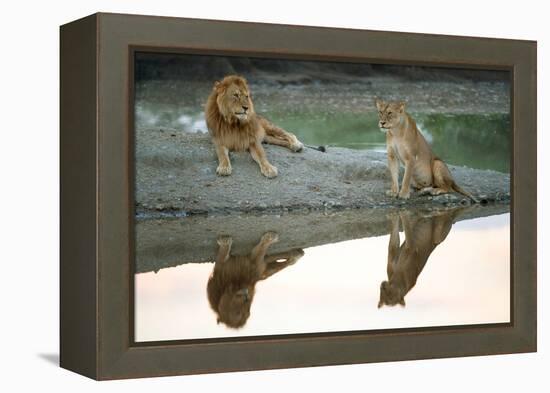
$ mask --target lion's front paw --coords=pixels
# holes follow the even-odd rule
[[[391,189],[386,191],[386,195],[392,197],[397,197],[398,193],[397,190]]]
[[[231,236],[223,235],[219,235],[217,239],[217,244],[220,246],[230,246],[232,243],[232,238]]]
[[[272,165],[269,164],[261,167],[261,173],[268,178],[273,178],[277,176],[278,175],[278,171],[276,167]]]
[[[278,241],[279,238],[277,233],[272,231],[268,231],[270,232],[267,232],[263,235],[261,240],[264,242],[274,243]]]
[[[399,193],[398,197],[401,199],[409,199],[410,197],[410,190],[406,191],[403,191],[403,190]]]
[[[232,167],[229,165],[219,165],[216,170],[216,173],[221,176],[227,176],[231,175],[232,171]]]

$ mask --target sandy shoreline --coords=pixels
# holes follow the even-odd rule
[[[176,133],[168,130],[146,129],[136,132],[140,141],[136,150],[136,213],[142,217],[181,216],[199,214],[223,214],[233,212],[271,212],[358,208],[370,208],[452,206],[470,203],[468,199],[458,194],[449,194],[436,197],[412,195],[411,199],[406,201],[386,196],[390,183],[385,154],[379,152],[341,148],[329,148],[325,154],[308,148],[298,154],[277,146],[265,145],[267,155],[271,163],[279,168],[279,177],[272,179],[266,179],[248,153],[235,153],[231,155],[233,170],[232,176],[224,177],[216,175],[217,161],[209,135]],[[457,183],[481,200],[488,203],[510,203],[510,176],[499,172],[449,166]]]

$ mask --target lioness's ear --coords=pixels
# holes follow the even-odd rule
[[[398,108],[399,112],[403,112],[405,108],[406,103],[405,101],[402,101],[398,102]]]
[[[382,110],[383,106],[383,101],[377,98],[375,98],[375,104],[378,110]]]

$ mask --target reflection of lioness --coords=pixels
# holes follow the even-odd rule
[[[266,252],[271,245],[278,240],[277,233],[269,232],[262,236],[260,241],[247,256],[236,256],[230,255],[232,240],[230,236],[218,237],[219,248],[213,272],[208,282],[207,291],[209,302],[212,308],[218,314],[218,323],[223,321],[228,327],[235,328],[242,327],[246,322],[250,314],[250,308],[255,292],[255,286],[258,281],[265,279],[299,260],[304,254],[303,250],[297,249],[266,256]]]
[[[386,132],[388,163],[391,174],[392,182],[388,195],[405,199],[410,198],[410,186],[421,190],[422,194],[427,193],[437,195],[454,191],[464,195],[476,202],[475,198],[456,184],[451,175],[449,170],[444,162],[434,155],[425,139],[418,129],[415,122],[409,114],[405,112],[405,102],[387,102],[376,100],[379,117],[379,127]],[[399,188],[398,175],[400,162],[406,167],[400,191]]]
[[[259,165],[262,174],[269,178],[277,177],[277,168],[269,163],[262,145],[262,142],[283,146],[293,151],[299,151],[303,149],[303,144],[292,134],[276,126],[255,113],[248,86],[245,78],[234,76],[226,76],[223,80],[215,82],[213,89],[207,101],[205,111],[207,126],[214,143],[219,163],[217,170],[217,175],[230,175],[232,171],[228,151],[249,151],[252,157]]]
[[[381,283],[380,290],[379,308],[385,305],[392,306],[398,304],[405,306],[404,297],[414,286],[430,255],[437,246],[444,241],[451,229],[458,210],[451,213],[446,212],[438,216],[430,217],[423,217],[419,214],[401,213],[392,217],[392,228],[388,248],[387,272],[388,280]],[[399,226],[399,218],[401,218],[405,235],[405,242],[400,247]]]

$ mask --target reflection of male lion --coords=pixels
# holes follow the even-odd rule
[[[379,118],[379,127],[386,132],[388,164],[391,173],[392,183],[388,195],[405,199],[410,198],[410,188],[420,189],[422,194],[437,195],[454,191],[464,195],[476,202],[475,198],[456,184],[447,166],[441,159],[434,155],[428,143],[418,129],[414,120],[405,110],[405,102],[385,102],[377,99],[375,103],[378,110]],[[400,190],[398,179],[400,161],[405,167],[404,174]]]
[[[299,260],[304,254],[303,250],[297,249],[266,256],[266,252],[271,245],[279,239],[274,232],[268,232],[262,236],[261,240],[252,250],[248,256],[235,256],[230,254],[232,242],[231,237],[218,237],[219,248],[213,272],[209,279],[207,286],[207,292],[210,305],[217,314],[218,322],[222,322],[232,328],[240,328],[245,324],[250,314],[250,308],[255,292],[255,286],[258,281],[266,279],[274,274]]]
[[[431,217],[424,217],[417,213],[406,212],[392,217],[392,228],[389,240],[387,270],[388,280],[381,283],[380,290],[379,308],[385,305],[393,306],[397,304],[405,306],[404,296],[413,288],[429,257],[435,248],[445,240],[452,227],[453,221],[460,209]],[[399,218],[401,218],[405,235],[405,242],[400,247],[399,228]]]
[[[303,149],[303,144],[292,134],[276,126],[264,118],[256,114],[246,80],[240,76],[226,76],[223,80],[215,82],[213,89],[207,101],[205,111],[207,125],[218,156],[219,165],[216,171],[218,175],[230,175],[232,171],[228,151],[249,151],[252,157],[259,165],[262,174],[269,178],[277,177],[277,168],[269,163],[262,145],[262,142],[283,146],[293,151],[299,151]]]

